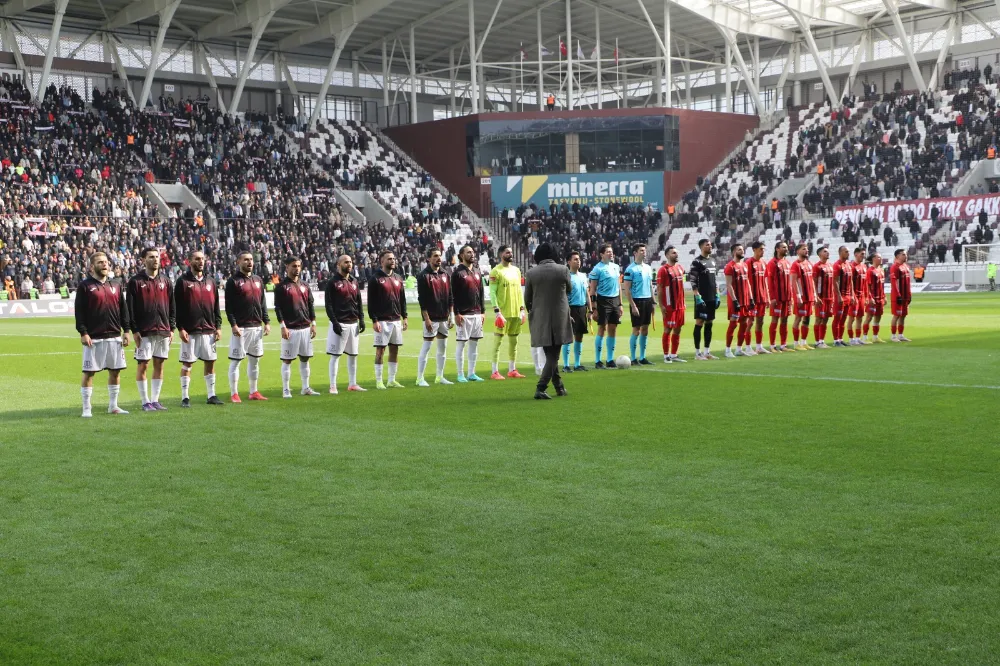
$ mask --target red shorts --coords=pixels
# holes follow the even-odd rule
[[[752,317],[755,309],[741,304],[741,306],[737,311],[733,306],[731,299],[728,303],[728,319],[732,321],[737,321],[742,318],[747,318]]]
[[[842,316],[846,315],[850,316],[853,311],[855,303],[855,299],[851,298],[842,300],[839,304],[836,305],[835,312],[836,316]]]
[[[856,317],[862,317],[866,310],[866,301],[863,299],[856,299],[854,302],[854,307],[851,316]]]
[[[809,302],[798,302],[795,307],[795,311],[796,315],[801,316],[808,317],[812,315],[813,303]]]
[[[663,321],[664,328],[680,328],[684,326],[685,322],[685,309],[667,309]]]
[[[787,317],[791,315],[793,311],[793,303],[790,301],[777,302],[777,307],[770,307],[770,315],[773,317]]]
[[[908,304],[906,303],[899,305],[894,303],[892,307],[892,315],[899,317],[904,317],[908,315]]]
[[[826,300],[821,300],[819,308],[817,312],[817,317],[824,319],[830,318],[834,313],[834,300],[824,299]]]
[[[880,317],[883,316],[884,310],[884,303],[880,302],[868,302],[866,308],[867,312],[871,314],[876,317]]]
[[[754,308],[751,309],[751,313],[749,316],[756,318],[762,317],[766,316],[767,312],[767,302],[756,302]]]

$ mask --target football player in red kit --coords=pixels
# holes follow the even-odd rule
[[[868,270],[866,285],[868,293],[866,299],[866,317],[863,324],[863,334],[867,342],[869,337],[869,329],[874,336],[869,341],[873,343],[883,343],[884,341],[879,337],[880,321],[883,314],[886,298],[884,290],[884,271],[882,265],[882,258],[880,254],[876,253],[869,258],[870,266]]]
[[[791,265],[786,257],[788,250],[788,245],[783,241],[776,242],[774,257],[769,261],[766,272],[770,306],[771,322],[769,328],[769,337],[771,352],[787,352],[796,350],[786,346],[787,338],[787,320],[793,308],[793,298],[790,274]],[[780,326],[780,347],[776,346],[775,339]]]
[[[685,322],[686,307],[684,286],[685,270],[678,261],[678,252],[674,246],[668,246],[665,251],[666,262],[659,268],[657,275],[657,295],[663,321],[664,331],[662,335],[662,346],[665,363],[687,362],[677,356],[681,330]]]
[[[912,298],[911,285],[911,273],[907,263],[907,254],[905,250],[897,249],[894,256],[894,263],[890,269],[892,318],[891,327],[892,333],[891,342],[910,342],[911,340],[904,335],[904,329],[905,319],[908,314],[908,308]]]
[[[845,332],[847,319],[854,306],[853,275],[853,269],[848,261],[849,251],[845,246],[840,246],[839,251],[839,258],[834,264],[835,294],[834,335],[834,346],[848,346],[843,340]]]
[[[825,342],[825,338],[829,319],[834,316],[835,300],[835,284],[833,266],[829,261],[830,251],[825,245],[818,250],[819,261],[813,265],[813,270],[817,302],[816,321],[814,328],[814,333],[817,349],[830,348]]]
[[[813,272],[813,266],[808,259],[809,249],[805,243],[797,245],[797,260],[792,264],[791,271],[795,301],[795,319],[793,323],[793,335],[795,347],[802,350],[811,350],[814,348],[807,344],[807,340],[810,320],[816,300]]]
[[[854,260],[851,265],[853,272],[853,286],[855,298],[854,307],[848,320],[848,333],[850,337],[850,344],[855,346],[866,344],[862,338],[862,322],[866,311],[867,279],[867,266],[865,262],[865,248],[861,247],[854,250]]]
[[[744,256],[744,249],[742,245],[737,243],[731,247],[733,258],[724,268],[727,286],[727,296],[729,325],[727,330],[725,358],[733,358],[744,353],[739,347],[739,343],[744,337],[749,326],[749,321],[755,309],[751,289],[747,266],[743,260]],[[734,354],[733,345],[734,333],[737,334],[737,348]]]
[[[762,258],[765,246],[762,242],[757,241],[751,244],[752,254],[746,259],[754,304],[754,309],[743,344],[745,345],[744,352],[748,348],[758,354],[771,354],[762,344],[764,319],[769,301],[769,295],[767,281],[767,263]],[[752,333],[755,337],[756,347],[752,347],[750,337]]]

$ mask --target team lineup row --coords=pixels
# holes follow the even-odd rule
[[[160,399],[164,367],[176,328],[181,342],[181,406],[190,407],[189,387],[193,365],[202,361],[209,404],[223,405],[215,391],[215,365],[222,324],[218,284],[204,272],[207,258],[199,251],[188,256],[189,269],[174,284],[159,270],[160,252],[148,247],[141,252],[143,268],[124,285],[109,279],[109,258],[99,251],[90,258],[91,275],[77,289],[75,305],[76,327],[83,345],[82,416],[91,417],[94,374],[108,370],[109,413],[126,414],[117,402],[130,332],[135,336],[136,380],[143,411],[165,411]],[[847,248],[840,248],[840,260],[830,265],[828,249],[820,249],[820,262],[809,263],[805,246],[798,247],[798,261],[788,262],[786,243],[776,245],[773,259],[765,265],[760,242],[745,260],[742,245],[733,246],[733,259],[725,267],[728,313],[727,356],[811,349],[806,343],[810,318],[815,308],[817,346],[823,347],[827,321],[833,317],[836,347],[850,331],[850,344],[866,344],[871,321],[876,343],[885,299],[881,258],[875,254],[866,268],[862,250],[850,264]],[[587,274],[581,272],[581,257],[575,252],[568,257],[574,364],[569,364],[570,343],[562,347],[564,371],[586,370],[581,361],[583,337],[596,321],[595,369],[614,367],[615,335],[624,313],[623,293],[631,315],[630,360],[646,366],[646,340],[657,302],[665,325],[662,342],[665,363],[684,361],[677,354],[680,332],[685,323],[685,280],[694,290],[695,360],[715,359],[710,350],[712,325],[720,300],[710,242],[704,239],[686,280],[675,249],[667,247],[665,262],[654,277],[644,244],[633,247],[633,261],[622,274],[609,244],[601,247],[599,263]],[[428,266],[417,278],[423,342],[418,359],[418,386],[429,386],[424,376],[431,349],[436,345],[436,384],[452,384],[444,376],[449,330],[456,328],[457,382],[483,382],[475,370],[484,329],[485,295],[474,249],[467,245],[459,251],[460,263],[450,275],[443,271],[440,250],[428,251]],[[259,366],[271,328],[263,280],[253,273],[254,257],[246,252],[238,257],[238,272],[225,283],[226,314],[232,333],[228,349],[230,401],[241,402],[238,388],[241,362],[246,358],[250,400],[267,400],[258,390]],[[397,274],[395,254],[386,250],[367,285],[367,312],[373,329],[376,389],[403,388],[396,378],[399,350],[409,323],[403,279]],[[274,290],[274,313],[280,325],[283,397],[291,398],[291,363],[298,358],[302,395],[320,395],[310,387],[310,360],[317,331],[313,292],[300,278],[301,260],[292,256],[285,261],[286,277]],[[356,381],[359,337],[366,329],[360,286],[352,274],[352,258],[344,255],[325,289],[325,308],[330,321],[326,349],[329,359],[330,393],[336,394],[340,357],[347,356],[348,391],[365,391]],[[516,367],[519,334],[527,321],[521,275],[509,247],[503,245],[489,279],[495,329],[491,379],[523,378]],[[905,252],[898,251],[892,269],[893,341],[907,341],[902,328],[911,298]],[[770,351],[762,346],[763,321],[768,304],[771,312]],[[499,362],[505,338],[508,351],[508,373],[500,372]],[[787,319],[794,314],[794,348],[787,345]],[[540,348],[531,348],[537,373],[545,360]],[[756,351],[749,341],[756,322]],[[153,364],[151,384],[147,385],[148,364]]]

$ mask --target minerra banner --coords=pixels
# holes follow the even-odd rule
[[[973,196],[871,203],[871,204],[835,207],[834,218],[841,223],[849,221],[859,223],[866,217],[885,223],[897,221],[902,212],[913,210],[917,222],[930,222],[932,208],[938,207],[940,219],[971,218],[984,209],[988,215],[997,215],[1000,211],[1000,193]]]

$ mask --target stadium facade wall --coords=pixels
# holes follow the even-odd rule
[[[388,128],[383,131],[440,182],[480,215],[491,214],[491,179],[468,175],[466,152],[467,124],[501,118],[536,119],[660,115],[673,115],[679,119],[680,171],[663,172],[663,199],[667,202],[677,201],[683,193],[695,185],[698,177],[714,169],[731,150],[743,141],[748,130],[755,134],[759,119],[755,116],[680,109],[642,108],[543,112],[539,111],[513,114],[482,114]]]

